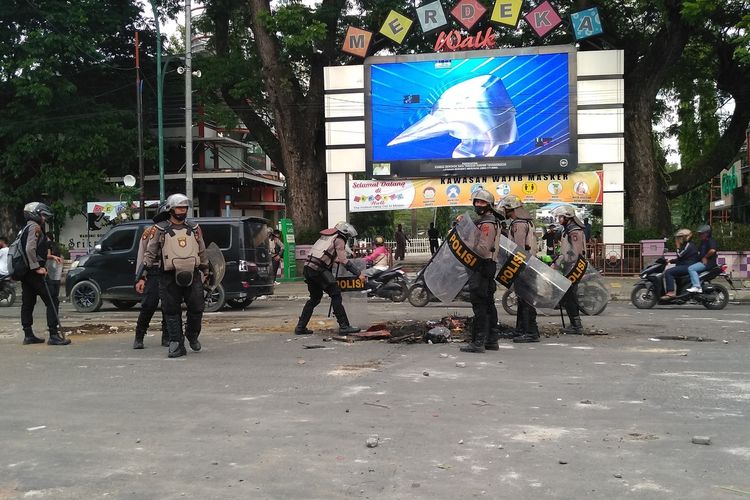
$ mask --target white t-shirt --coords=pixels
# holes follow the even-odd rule
[[[5,247],[0,250],[0,275],[8,275],[7,263],[9,248]]]

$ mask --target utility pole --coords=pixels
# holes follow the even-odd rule
[[[151,5],[155,22],[156,34],[156,54],[157,76],[157,127],[159,159],[159,184],[160,202],[164,203],[165,199],[164,164],[164,145],[163,122],[163,71],[161,57],[162,50],[161,35],[158,9],[154,0],[150,0]]]
[[[185,153],[186,163],[186,195],[189,201],[191,210],[189,214],[192,217],[193,201],[193,163],[192,118],[192,44],[191,15],[191,0],[186,0],[185,3],[185,132],[186,136],[185,145],[186,149]]]
[[[139,42],[139,31],[135,32],[135,51],[136,73],[137,116],[138,146],[139,179],[140,219],[145,219],[145,195],[144,176],[143,139],[142,114],[142,84],[140,71]]]

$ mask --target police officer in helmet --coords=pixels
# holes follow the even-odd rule
[[[475,251],[482,261],[478,268],[470,272],[468,284],[474,317],[471,342],[459,350],[464,352],[481,353],[486,349],[498,350],[497,335],[497,312],[494,302],[496,267],[495,256],[499,231],[498,224],[493,208],[494,202],[494,197],[488,190],[478,189],[472,194],[472,202],[475,211],[480,217],[475,223],[480,232],[479,238]]]
[[[558,267],[562,258],[568,261],[585,259],[585,237],[583,224],[575,214],[575,207],[566,204],[559,206],[552,211],[552,215],[556,217],[563,229],[561,241],[561,254],[555,262],[554,267]],[[580,310],[577,298],[578,282],[573,282],[560,302],[560,306],[565,308],[570,321],[570,325],[560,330],[561,333],[580,335],[584,333],[580,315]]]
[[[24,334],[23,345],[41,343],[45,341],[35,336],[32,329],[33,321],[33,311],[39,296],[46,306],[46,316],[49,335],[47,345],[67,345],[72,342],[60,335],[57,313],[54,301],[45,282],[47,273],[46,266],[49,246],[48,241],[43,225],[54,216],[50,207],[40,202],[32,202],[24,205],[24,217],[27,222],[26,226],[22,231],[22,243],[29,269],[20,279],[22,287],[21,322]]]
[[[294,332],[297,335],[308,335],[314,332],[306,327],[312,316],[314,309],[320,302],[324,291],[329,295],[333,311],[339,325],[339,333],[346,334],[360,332],[359,328],[350,325],[342,300],[341,291],[332,272],[333,265],[342,265],[351,273],[359,276],[361,280],[366,280],[366,276],[359,271],[347,258],[345,249],[347,240],[356,236],[357,232],[353,226],[346,222],[340,222],[333,228],[326,229],[320,232],[320,237],[313,246],[304,265],[303,274],[308,287],[310,297],[304,306]]]
[[[208,262],[205,245],[200,227],[194,222],[187,220],[189,201],[184,194],[173,194],[166,201],[166,209],[169,213],[169,218],[155,225],[156,230],[150,236],[144,255],[144,265],[146,269],[153,268],[161,262],[162,270],[159,286],[163,312],[169,337],[169,358],[184,356],[187,352],[183,345],[186,337],[192,350],[197,352],[202,348],[198,338],[200,332],[204,307],[203,282],[208,276]],[[136,284],[136,290],[142,294],[149,276],[147,271]],[[184,335],[181,308],[183,301],[186,305],[187,313]]]
[[[536,254],[533,218],[523,206],[523,202],[516,195],[508,195],[498,203],[498,207],[504,210],[505,215],[510,221],[507,237],[519,247],[532,255]],[[536,309],[530,304],[519,298],[516,320],[516,329],[513,335],[513,342],[520,343],[539,342],[539,331],[536,318],[537,314]]]
[[[158,229],[153,224],[144,230],[139,246],[136,267],[136,284],[147,271],[148,275],[142,295],[140,312],[137,321],[133,349],[143,349],[145,337],[150,323],[159,303],[159,287],[161,271],[161,260],[153,267],[146,270],[143,261],[146,248],[151,238]],[[159,205],[157,212],[153,219],[154,224],[168,220],[171,214],[166,208],[166,202]],[[161,345],[165,347],[169,346],[169,338],[163,314],[162,315],[161,328],[162,332]]]

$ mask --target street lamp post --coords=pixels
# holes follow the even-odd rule
[[[186,0],[185,3],[185,117],[186,175],[185,194],[189,201],[192,215],[193,203],[193,164],[192,117],[192,40],[191,17],[191,0]]]
[[[164,148],[163,125],[163,72],[161,58],[162,47],[161,42],[161,35],[158,10],[154,0],[150,1],[154,17],[156,30],[156,52],[157,74],[157,124],[159,167],[159,184],[160,202],[164,203],[165,199],[164,170]]]

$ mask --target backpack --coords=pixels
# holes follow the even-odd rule
[[[15,280],[20,280],[27,274],[30,268],[25,249],[26,245],[26,237],[30,224],[27,224],[18,234],[16,238],[9,247],[7,262],[8,274]]]

